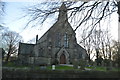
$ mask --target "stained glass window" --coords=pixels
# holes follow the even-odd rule
[[[61,34],[59,33],[57,33],[56,36],[55,46],[57,47],[61,47]]]
[[[64,35],[64,47],[68,47],[69,45],[67,44],[69,44],[68,40],[68,36],[66,32]]]

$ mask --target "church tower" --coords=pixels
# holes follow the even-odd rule
[[[63,3],[60,8],[59,10],[58,21],[60,20],[61,21],[62,19],[63,22],[67,20],[68,19],[67,16],[67,8],[65,4]]]

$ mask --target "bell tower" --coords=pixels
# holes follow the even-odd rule
[[[68,19],[67,16],[67,8],[65,4],[63,2],[59,10],[58,22],[60,20],[61,21],[62,19],[63,22],[67,20]]]

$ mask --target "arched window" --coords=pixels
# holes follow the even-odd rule
[[[66,32],[64,35],[64,47],[68,47],[69,45],[68,38],[68,34]]]
[[[55,44],[56,47],[61,47],[61,34],[58,32],[55,37],[56,37]]]

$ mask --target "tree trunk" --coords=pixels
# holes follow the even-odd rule
[[[111,48],[109,44],[109,58],[111,61],[111,54],[112,56],[111,52]]]
[[[96,58],[97,62],[97,66],[99,66],[98,60],[99,56],[99,51],[100,50],[96,49],[96,56],[97,60]]]
[[[119,45],[120,41],[120,0],[118,3],[117,1],[118,7],[118,67],[120,67],[120,43]]]
[[[88,49],[88,59],[90,63],[90,49]]]
[[[12,45],[9,45],[9,48],[7,56],[5,61],[8,62],[9,58],[11,54]]]
[[[104,56],[104,60],[106,58],[105,55],[105,50],[103,42],[102,43],[102,51]]]
[[[120,0],[118,3],[117,1],[118,7],[118,12],[117,12],[119,16],[118,15],[119,19],[119,23],[120,21]]]
[[[6,62],[8,62],[10,55],[10,49],[9,51],[6,58]]]
[[[117,1],[118,7],[118,13],[117,11],[118,15],[118,42],[120,42],[120,0],[118,3]]]

